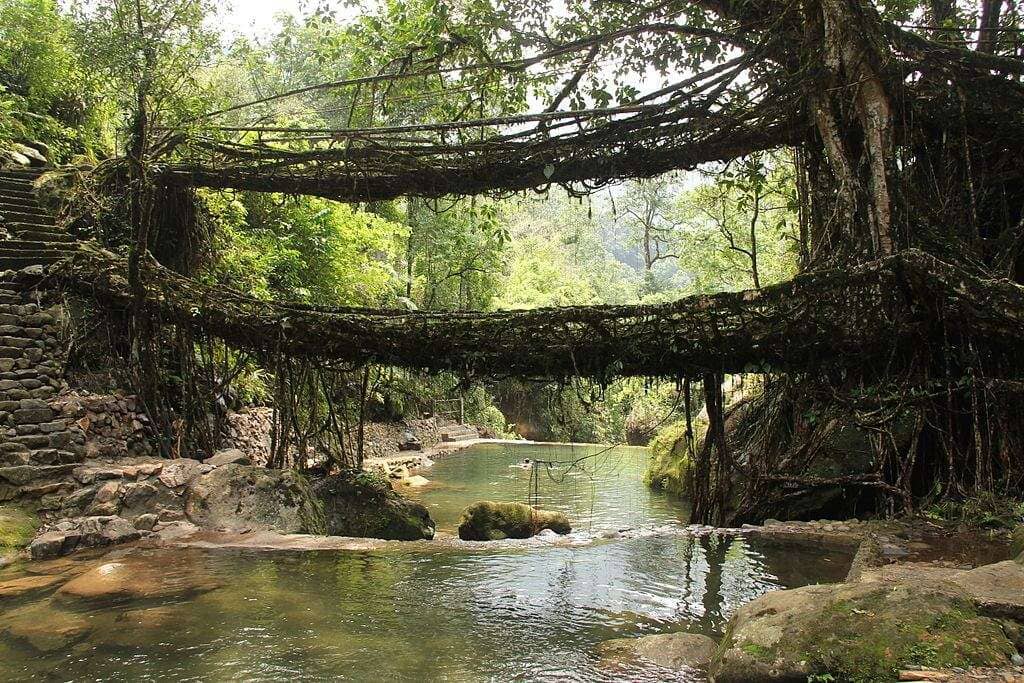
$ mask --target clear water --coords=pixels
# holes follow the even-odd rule
[[[282,552],[168,549],[132,550],[123,560],[154,574],[154,595],[143,599],[84,603],[53,594],[60,582],[32,594],[0,602],[0,680],[227,681],[351,680],[356,681],[623,681],[623,673],[606,667],[594,650],[605,639],[682,630],[717,635],[727,617],[740,605],[771,589],[842,578],[849,556],[762,549],[734,535],[689,535],[682,524],[686,509],[644,489],[640,478],[646,451],[626,448],[603,464],[558,483],[542,478],[537,487],[542,506],[568,511],[581,531],[563,546],[549,542],[466,544],[445,541],[396,544],[380,551]],[[432,508],[441,529],[453,529],[462,505],[478,498],[525,500],[531,490],[528,472],[512,471],[507,465],[526,457],[565,461],[580,454],[565,447],[505,447],[487,445],[447,457],[424,474],[437,483],[415,494]],[[57,573],[63,580],[111,559],[110,555],[0,570],[0,582],[34,573]],[[59,646],[33,647],[23,633],[26,608],[31,618],[58,631],[70,620],[74,624]],[[699,680],[694,674],[679,674],[649,666],[630,671],[628,680]],[[187,598],[180,587],[214,581],[219,588]],[[640,529],[627,538],[601,539],[603,530]]]

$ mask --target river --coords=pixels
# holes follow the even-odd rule
[[[474,544],[455,541],[396,543],[374,551],[273,552],[183,549],[131,549],[103,557],[87,556],[1,570],[0,582],[53,575],[53,583],[0,603],[0,676],[5,680],[222,681],[352,680],[357,681],[587,681],[622,680],[595,653],[605,639],[684,630],[717,636],[736,607],[769,590],[843,578],[851,558],[810,549],[798,552],[761,548],[737,534],[708,533],[686,527],[686,507],[642,485],[645,449],[482,444],[448,456],[422,472],[433,483],[411,494],[429,506],[441,532],[454,532],[462,507],[476,499],[538,501],[542,507],[566,511],[576,528],[568,538]],[[74,598],[57,591],[63,582],[98,564],[125,561],[160,586],[149,593],[97,600]],[[637,681],[697,680],[650,666],[629,675]],[[538,476],[513,466],[526,458],[554,462],[538,466]]]

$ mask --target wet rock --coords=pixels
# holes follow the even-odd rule
[[[767,594],[740,608],[727,627],[726,634],[710,667],[710,676],[718,683],[805,680],[812,676],[832,675],[835,680],[894,680],[899,669],[914,665],[936,668],[1006,665],[1014,649],[996,621],[979,615],[965,590],[951,583],[868,582],[810,586]]]
[[[90,622],[85,616],[59,609],[49,602],[41,602],[14,610],[0,618],[0,630],[9,637],[26,643],[39,652],[48,653],[63,650],[85,638],[91,630]]]
[[[167,600],[173,598],[186,598],[217,589],[220,584],[211,578],[202,574],[185,564],[187,559],[173,559],[132,556],[98,565],[66,583],[56,592],[56,597],[65,602],[88,601],[105,601]]]
[[[565,515],[559,512],[536,510],[525,504],[504,502],[479,501],[469,506],[463,511],[458,529],[459,537],[463,540],[477,541],[498,540],[509,538],[528,538],[538,534],[541,530],[550,529],[559,534],[568,534],[571,530],[570,522]]]
[[[49,587],[61,581],[60,576],[35,575],[16,578],[4,581],[0,581],[0,599],[17,597]]]
[[[646,660],[664,668],[676,671],[697,670],[706,670],[717,648],[717,642],[708,636],[686,633],[670,633],[635,638],[623,638],[606,641],[597,648],[603,667],[627,674],[631,668],[637,665],[637,660]]]
[[[93,547],[102,547],[121,544],[141,539],[141,532],[126,519],[114,516],[93,516],[63,520],[34,539],[29,547],[33,559],[50,559],[66,555],[81,549]]]
[[[213,456],[206,460],[206,464],[218,467],[229,464],[250,465],[252,464],[250,459],[241,449],[226,449],[216,452]]]
[[[283,533],[322,533],[324,528],[322,515],[317,501],[305,479],[297,473],[287,470],[272,470],[260,467],[251,467],[235,464],[229,464],[217,468],[197,478],[189,485],[186,496],[186,513],[189,519],[200,527],[215,529],[277,531]]]
[[[68,534],[57,531],[51,531],[44,533],[37,537],[31,542],[30,549],[31,556],[35,560],[42,560],[56,558],[67,554],[73,551],[77,545],[78,538],[69,541]]]
[[[431,539],[434,535],[435,525],[424,505],[402,498],[392,487],[388,479],[365,472],[345,471],[314,483],[314,491],[323,508],[326,532],[331,535],[403,540]]]

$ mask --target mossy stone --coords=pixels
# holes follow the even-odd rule
[[[34,536],[38,525],[38,520],[32,515],[18,508],[9,506],[0,506],[0,555],[5,551],[20,549],[27,546]]]
[[[996,621],[979,615],[969,597],[957,586],[950,584],[890,583],[885,582],[812,586],[767,594],[741,608],[733,618],[712,663],[710,672],[718,683],[765,680],[807,680],[808,676],[829,675],[840,681],[867,682],[894,680],[899,669],[915,665],[930,668],[938,668],[1006,665],[1015,650]]]
[[[507,538],[515,538],[520,539],[532,537],[544,529],[549,529],[559,534],[568,534],[571,530],[571,525],[567,517],[559,512],[537,510],[523,503],[507,502],[478,501],[465,508],[460,519],[458,530],[460,539],[474,541],[501,540]]]

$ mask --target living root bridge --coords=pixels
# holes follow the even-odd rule
[[[417,312],[349,308],[325,309],[259,301],[222,286],[202,284],[174,273],[151,261],[142,265],[147,308],[163,322],[185,326],[256,352],[367,364],[372,363],[431,371],[455,371],[478,375],[536,378],[590,377],[603,380],[618,376],[699,376],[707,372],[790,372],[856,366],[914,353],[924,334],[952,334],[1012,359],[1024,340],[1024,288],[1011,282],[981,279],[918,251],[909,251],[850,270],[809,273],[763,290],[690,297],[662,305],[573,307],[487,313]],[[20,275],[38,286],[59,288],[93,298],[108,308],[128,309],[132,302],[125,260],[105,252],[82,248],[74,257],[50,267],[43,277]]]

